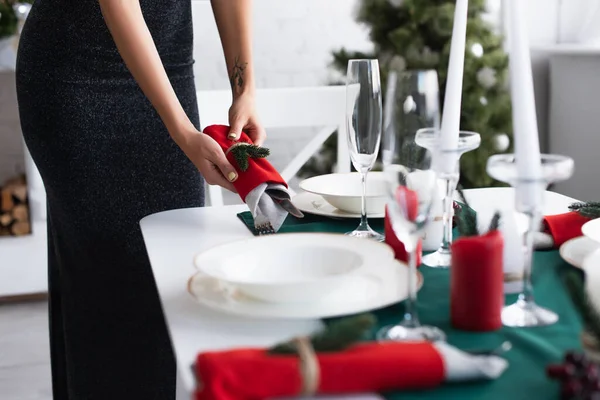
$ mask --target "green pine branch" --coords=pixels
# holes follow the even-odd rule
[[[587,218],[593,219],[600,218],[600,202],[578,202],[570,205],[569,208],[570,211],[574,211]]]
[[[575,307],[582,319],[588,333],[593,336],[596,340],[600,342],[600,315],[589,299],[585,290],[583,278],[579,272],[572,270],[565,272],[564,281],[567,288],[568,292]]]
[[[311,336],[310,340],[315,352],[334,352],[341,351],[365,338],[367,334],[376,324],[376,317],[372,314],[364,314],[353,317],[349,317],[333,322],[323,330]],[[288,341],[277,345],[267,351],[271,354],[297,354],[296,344],[292,341]]]
[[[239,143],[234,145],[229,149],[232,154],[241,171],[245,172],[249,167],[249,158],[267,158],[270,154],[270,150],[267,148],[257,146],[253,144],[243,144]]]
[[[475,236],[479,235],[478,227],[477,214],[473,212],[465,197],[462,186],[458,185],[456,190],[463,205],[458,212],[458,218],[457,225],[460,236]],[[490,232],[498,230],[500,225],[501,215],[497,210],[493,216],[488,229],[488,232]]]
[[[479,234],[477,226],[477,217],[475,213],[470,212],[470,207],[467,201],[465,196],[461,185],[458,185],[456,190],[461,202],[465,205],[457,212],[457,226],[460,236],[476,236]]]
[[[488,231],[489,232],[495,231],[499,229],[501,217],[500,213],[497,210],[494,214],[489,226]]]

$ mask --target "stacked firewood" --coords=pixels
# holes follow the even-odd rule
[[[0,188],[0,236],[20,236],[30,234],[31,232],[26,181],[24,176],[20,176],[9,180]]]

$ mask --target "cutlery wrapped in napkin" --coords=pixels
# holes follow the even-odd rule
[[[369,324],[369,315],[339,320],[323,332],[308,338],[298,338],[270,349],[251,348],[201,353],[197,356],[194,370],[197,382],[195,400],[253,400],[295,396],[336,395],[432,388],[447,382],[494,379],[500,376],[508,365],[507,361],[497,355],[471,355],[445,343],[417,342],[364,342],[356,344],[362,327]]]
[[[557,248],[567,241],[576,237],[582,236],[581,227],[593,218],[583,215],[578,211],[569,211],[571,212],[561,214],[545,216],[544,219],[542,228],[543,232],[551,236],[552,240],[552,246]]]
[[[291,197],[287,184],[275,168],[266,160],[267,150],[254,145],[246,133],[242,132],[240,137],[237,141],[233,141],[227,137],[230,131],[229,127],[224,125],[212,125],[203,129],[204,133],[212,137],[222,148],[231,164],[235,167],[239,177],[233,184],[242,200],[247,204],[253,216],[255,228],[263,227],[270,224],[277,232],[289,213],[299,218],[303,217],[303,213],[292,204]]]
[[[546,235],[546,248],[557,248],[567,241],[574,238],[582,236],[582,226],[591,220],[600,217],[600,202],[579,202],[569,205],[569,212],[560,214],[545,216],[541,227],[541,233],[537,236],[540,238]],[[536,239],[536,248],[543,248],[539,246]]]

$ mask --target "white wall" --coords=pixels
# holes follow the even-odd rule
[[[369,50],[373,48],[367,37],[367,32],[354,21],[355,0],[254,0],[254,61],[257,87],[275,87],[308,86],[328,83],[327,66],[331,60],[331,50],[344,46],[357,50]],[[224,89],[229,87],[223,56],[209,1],[205,0],[193,0],[196,69],[196,81],[198,89]]]

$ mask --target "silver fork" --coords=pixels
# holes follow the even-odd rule
[[[273,234],[277,233],[270,222],[264,222],[266,223],[262,223],[255,226],[255,229],[259,236]]]

